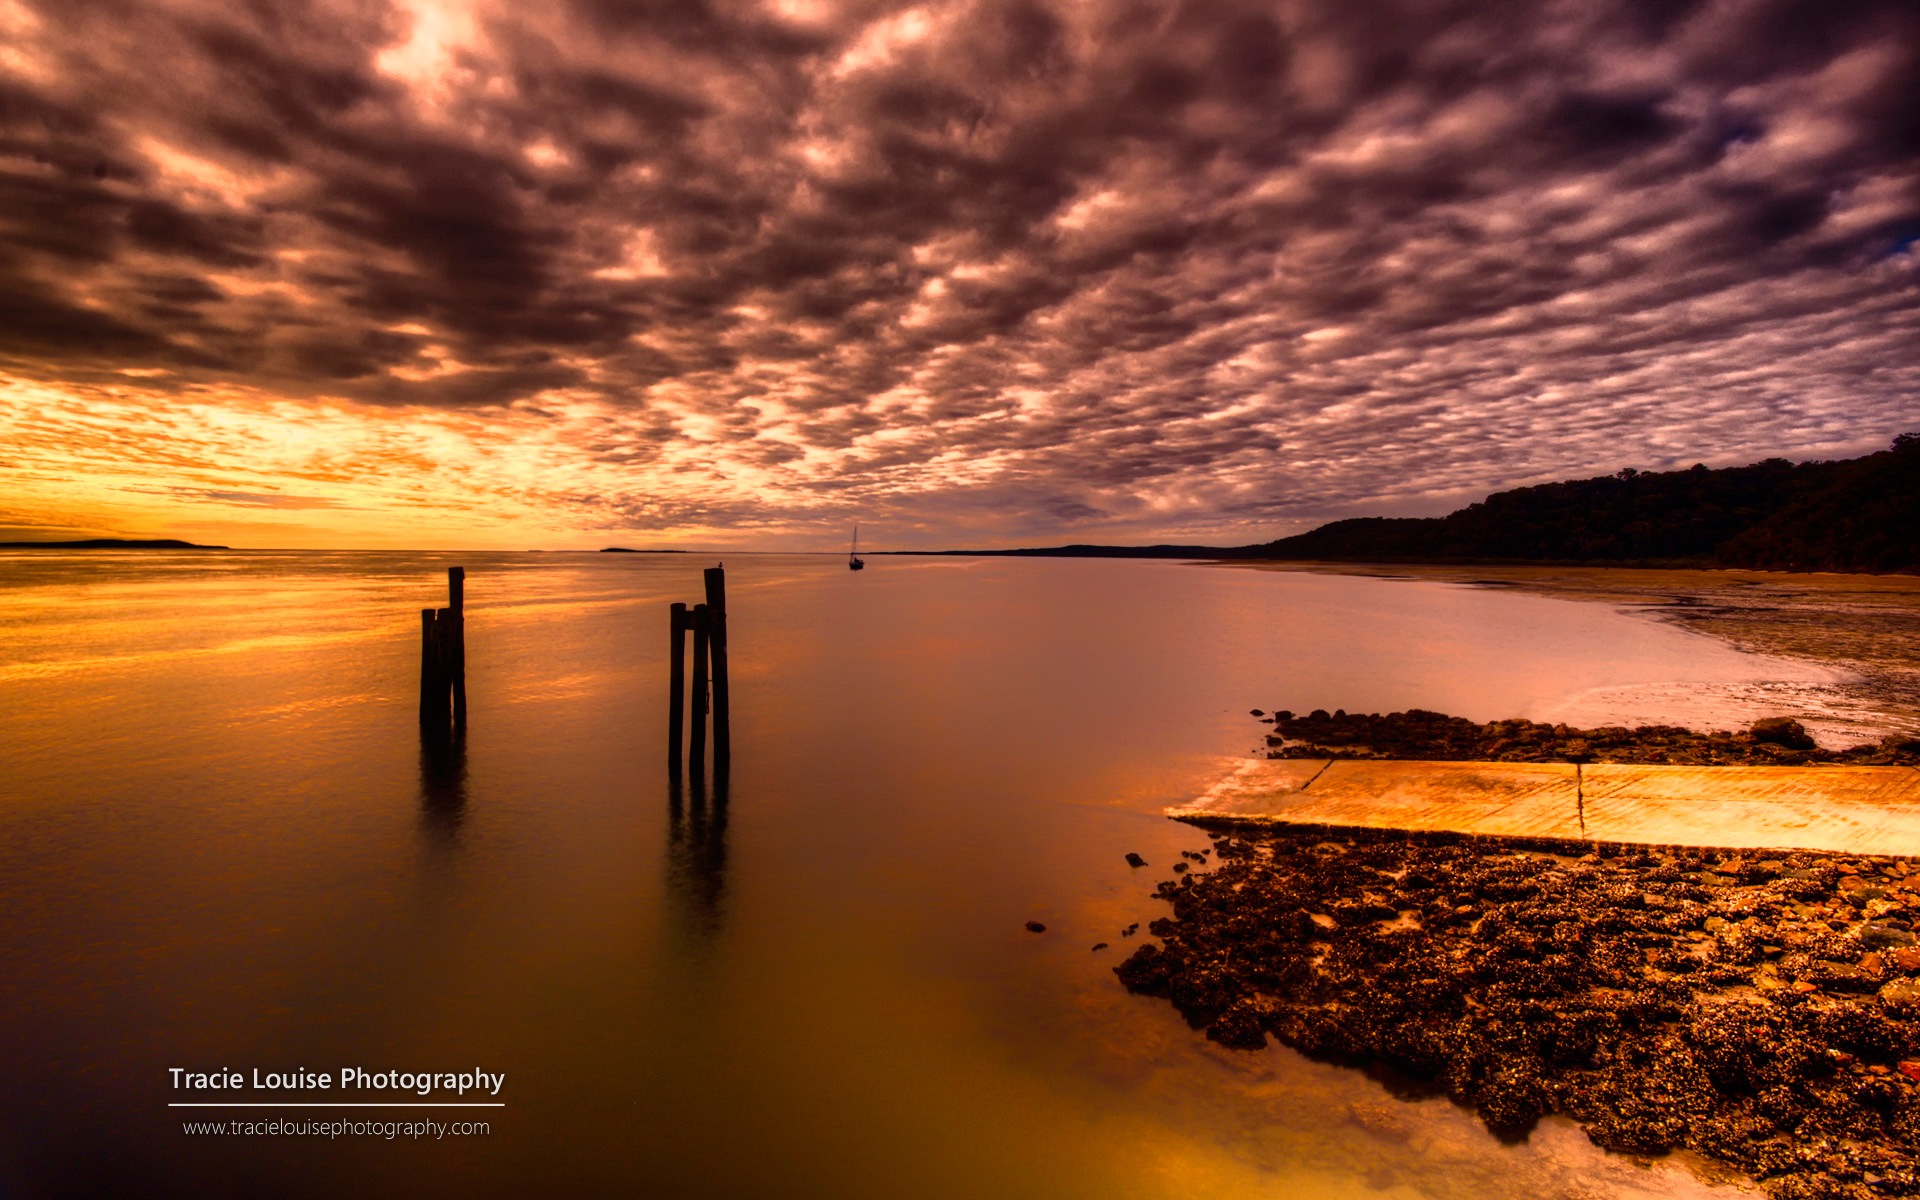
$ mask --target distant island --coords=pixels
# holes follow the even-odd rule
[[[14,541],[0,542],[0,549],[158,549],[227,550],[231,548],[223,545],[202,545],[176,539],[134,539],[98,538],[61,541]]]
[[[677,554],[688,553],[684,550],[674,549],[635,549],[623,547],[608,547],[600,550],[601,553],[635,553],[658,554]]]
[[[1643,473],[1630,468],[1612,475],[1513,489],[1438,518],[1354,518],[1333,522],[1299,535],[1240,548],[1172,545],[1125,547],[1073,545],[1042,549],[934,552],[969,555],[1250,559],[1337,562],[1734,567],[1778,570],[1896,573],[1920,570],[1920,432],[1899,435],[1888,450],[1856,459],[1799,463],[1777,458],[1742,467]]]

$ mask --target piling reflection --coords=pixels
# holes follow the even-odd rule
[[[704,950],[714,943],[723,926],[726,874],[729,788],[725,771],[716,773],[711,784],[697,771],[688,790],[676,779],[669,782],[666,901],[673,925],[685,943]]]
[[[441,730],[423,727],[421,731],[419,767],[422,828],[430,839],[438,844],[451,845],[456,841],[465,813],[467,794],[466,732],[464,728]]]

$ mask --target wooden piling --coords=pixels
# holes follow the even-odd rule
[[[682,764],[685,688],[685,636],[690,624],[686,604],[674,602],[670,607],[670,658],[669,739],[669,771],[671,776],[678,778]]]
[[[444,728],[451,719],[450,693],[456,651],[455,647],[456,623],[450,608],[442,608],[436,611],[434,623],[436,674],[434,686],[431,718],[436,728]]]
[[[429,724],[431,719],[437,660],[436,647],[435,612],[432,608],[421,609],[421,627],[422,631],[419,712],[419,721],[423,726]]]
[[[706,751],[706,725],[709,707],[708,699],[710,636],[710,611],[706,604],[696,604],[691,615],[693,632],[692,707],[691,733],[688,760],[691,773],[698,779],[704,774]]]
[[[670,623],[668,764],[670,779],[679,780],[683,761],[681,754],[687,715],[683,697],[690,688],[692,696],[691,728],[686,735],[686,761],[698,786],[705,775],[709,714],[713,723],[713,762],[717,778],[724,780],[730,755],[730,736],[724,572],[721,565],[704,571],[705,604],[670,604]],[[693,665],[691,681],[687,680],[684,660],[686,631],[693,633]]]
[[[724,570],[722,566],[716,566],[703,572],[708,614],[708,638],[712,685],[713,753],[716,773],[724,773],[730,759],[730,725]]]
[[[464,728],[467,721],[467,702],[464,669],[464,567],[448,568],[450,625],[447,632],[449,645],[448,670],[452,699],[452,719],[455,726]]]
[[[464,568],[448,569],[449,607],[421,610],[421,661],[419,719],[423,727],[432,727],[444,732],[449,720],[457,729],[464,729],[467,715],[464,670]]]

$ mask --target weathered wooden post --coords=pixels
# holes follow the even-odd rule
[[[464,728],[467,721],[467,703],[464,670],[464,567],[448,568],[449,594],[449,607],[447,611],[451,619],[448,631],[449,650],[448,667],[452,697],[452,719],[456,727]]]
[[[450,721],[450,693],[454,662],[455,624],[449,608],[437,609],[434,623],[435,645],[435,675],[431,719],[435,729],[443,732]]]
[[[710,611],[706,604],[696,604],[691,615],[693,629],[692,720],[688,767],[696,779],[704,775],[706,749],[706,724],[709,706],[708,701],[710,639]]]
[[[713,751],[716,774],[725,772],[730,758],[730,727],[724,565],[704,570],[712,687]]]
[[[681,770],[681,758],[684,742],[683,737],[685,689],[685,635],[690,623],[686,604],[675,602],[670,607],[670,683],[669,716],[669,774],[677,780]]]
[[[456,727],[465,729],[467,711],[464,672],[464,568],[448,569],[449,607],[421,610],[422,632],[419,720],[424,727],[434,727],[443,733],[450,718]]]
[[[723,565],[704,571],[705,602],[689,607],[682,603],[670,604],[669,776],[676,781],[680,778],[682,738],[686,715],[683,699],[686,688],[684,657],[686,631],[693,633],[692,708],[692,726],[687,739],[687,757],[697,786],[703,778],[706,764],[707,726],[710,710],[713,723],[713,746],[715,774],[724,780],[730,755],[730,733],[724,581]]]
[[[424,726],[430,723],[433,710],[432,700],[437,669],[437,634],[435,626],[435,609],[421,609],[421,626],[422,630],[419,717],[420,723]]]

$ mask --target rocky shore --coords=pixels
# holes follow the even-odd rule
[[[1920,765],[1920,740],[1900,735],[1842,750],[1822,749],[1799,723],[1789,718],[1765,718],[1743,732],[1699,732],[1675,726],[1605,727],[1587,730],[1515,719],[1480,724],[1445,714],[1417,709],[1387,714],[1353,714],[1316,710],[1300,717],[1289,711],[1253,714],[1275,726],[1267,740],[1269,758],[1368,758],[1540,762],[1659,763],[1679,765]]]
[[[1920,913],[1920,863],[1815,853],[1744,854],[1475,840],[1445,834],[1216,831],[1213,849],[1156,891],[1174,910],[1148,928],[1163,944],[1145,944],[1115,970],[1129,990],[1166,997],[1210,1039],[1251,1050],[1274,1038],[1316,1058],[1369,1068],[1407,1092],[1441,1092],[1474,1109],[1498,1136],[1522,1139],[1547,1112],[1568,1114],[1602,1147],[1643,1156],[1686,1147],[1746,1171],[1776,1198],[1920,1196],[1920,947],[1908,921]]]

